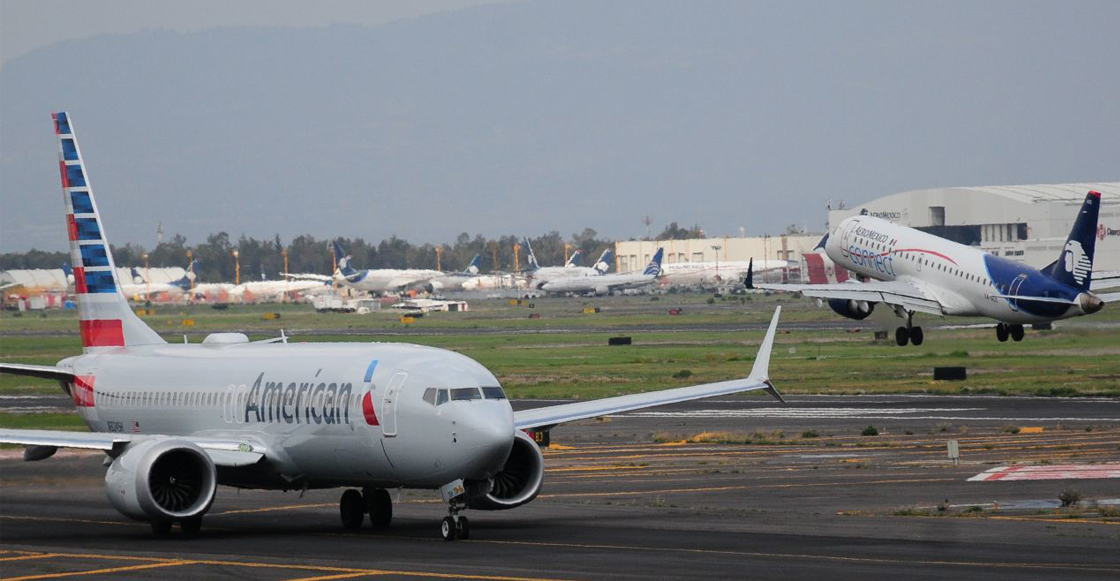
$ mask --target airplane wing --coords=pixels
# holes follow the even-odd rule
[[[571,403],[514,412],[514,424],[519,429],[542,428],[573,421],[686,401],[755,390],[765,390],[780,401],[784,401],[768,378],[769,361],[781,309],[780,305],[775,311],[764,339],[760,347],[750,374],[747,378],[595,400]]]
[[[942,304],[938,299],[920,287],[903,280],[894,281],[874,281],[859,283],[817,284],[755,284],[753,288],[789,292],[800,292],[806,296],[824,299],[835,299],[877,302],[902,306],[908,310],[936,315],[944,315]]]
[[[53,379],[65,382],[70,382],[74,380],[74,375],[72,371],[68,369],[57,367],[8,363],[0,363],[0,373],[36,377],[46,379]]]
[[[207,437],[151,435],[91,432],[79,432],[51,430],[17,429],[0,429],[0,444],[9,444],[49,448],[68,448],[98,450],[109,452],[120,449],[135,441],[156,438],[182,439],[194,443],[205,451],[216,465],[226,467],[237,467],[255,464],[265,457],[265,448],[259,444],[241,440]],[[48,454],[44,458],[54,453],[52,449]]]
[[[304,273],[300,274],[292,274],[282,275],[291,280],[298,281],[316,281],[328,283],[334,280],[332,276],[310,273]]]

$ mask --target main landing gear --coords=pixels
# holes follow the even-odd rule
[[[1022,341],[1025,335],[1025,331],[1023,325],[1019,324],[1014,324],[998,323],[996,327],[996,333],[998,341],[1002,342],[1006,342],[1009,337],[1016,342]]]
[[[188,538],[197,536],[201,529],[202,521],[202,516],[197,516],[184,519],[178,521],[180,529],[184,536]],[[153,534],[159,537],[165,537],[169,535],[173,527],[173,522],[170,520],[161,519],[157,520],[152,520],[150,524]]]
[[[895,334],[896,342],[898,346],[904,346],[910,343],[916,346],[920,346],[924,340],[924,334],[921,327],[912,325],[913,312],[906,312],[906,326],[901,326],[896,329]]]
[[[340,515],[343,526],[347,529],[353,530],[361,528],[367,513],[372,527],[384,527],[390,524],[392,517],[392,503],[389,493],[384,489],[375,489],[367,488],[360,492],[354,489],[345,490],[340,501]]]

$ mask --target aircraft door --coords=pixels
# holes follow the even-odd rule
[[[406,380],[408,375],[406,372],[399,372],[393,375],[386,387],[384,394],[382,406],[382,417],[381,421],[384,436],[389,437],[395,437],[397,434],[397,405]]]

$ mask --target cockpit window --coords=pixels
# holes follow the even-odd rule
[[[454,401],[459,401],[481,399],[481,396],[477,388],[456,388],[451,390],[451,399]]]
[[[431,405],[436,405],[436,399],[437,389],[433,388],[427,388],[423,395],[423,400]]]
[[[436,405],[441,405],[449,401],[448,393],[448,389],[440,389],[437,394]]]
[[[501,387],[481,387],[485,399],[496,399],[494,400],[506,399],[506,395]]]

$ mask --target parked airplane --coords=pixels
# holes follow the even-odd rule
[[[643,272],[639,273],[604,274],[599,276],[560,278],[544,284],[539,288],[545,292],[552,293],[595,294],[599,295],[610,294],[618,291],[642,288],[654,284],[661,275],[662,261],[664,250],[659,248],[651,261]]]
[[[999,341],[1021,341],[1025,333],[1023,324],[1042,323],[1098,312],[1108,302],[1120,300],[1120,293],[1094,294],[1090,289],[1101,194],[1092,190],[1086,197],[1059,258],[1047,267],[1037,269],[961,244],[868,215],[853,216],[841,222],[826,242],[826,253],[836,265],[873,280],[868,282],[814,285],[760,284],[756,288],[800,292],[806,296],[827,300],[831,309],[847,318],[865,319],[879,302],[889,307],[906,322],[894,331],[898,346],[923,343],[922,327],[912,325],[915,312],[946,316],[981,316],[997,319],[996,334]]]
[[[614,252],[609,248],[605,249],[593,267],[582,267],[578,265],[582,250],[578,250],[570,257],[564,267],[540,267],[529,241],[526,237],[525,242],[528,253],[529,268],[526,274],[529,288],[543,289],[544,285],[550,282],[563,279],[596,276],[606,273],[609,269]]]
[[[737,392],[764,390],[781,400],[767,373],[780,309],[776,309],[748,378],[513,412],[496,377],[476,361],[455,352],[416,345],[384,343],[288,343],[286,339],[252,342],[240,333],[213,333],[199,344],[168,344],[132,312],[120,290],[103,225],[67,113],[52,115],[60,144],[60,165],[71,249],[75,270],[83,354],[64,359],[55,366],[0,363],[0,372],[57,380],[71,398],[91,433],[0,428],[0,442],[26,446],[25,461],[48,459],[59,448],[99,449],[107,454],[106,490],[110,503],[127,517],[150,522],[155,534],[167,534],[175,521],[185,533],[197,533],[219,485],[284,490],[348,487],[340,499],[340,517],[345,528],[360,528],[368,515],[373,526],[389,525],[393,506],[387,488],[439,489],[450,513],[440,522],[443,539],[468,538],[470,529],[463,509],[506,510],[531,502],[540,491],[544,474],[543,454],[524,430],[543,430],[567,422]]]
[[[332,247],[338,262],[338,269],[334,274],[334,281],[357,290],[375,293],[384,293],[399,292],[422,281],[442,276],[442,272],[436,270],[422,269],[374,269],[359,271],[350,266],[351,256],[344,253],[339,243],[334,241]]]
[[[169,282],[147,282],[136,267],[131,267],[129,271],[129,282],[121,282],[121,291],[127,297],[135,301],[140,302],[147,300],[153,300],[157,297],[173,298],[182,296],[190,287],[190,278],[189,273],[177,280]],[[68,263],[63,263],[62,268],[70,284],[75,284],[74,272]]]
[[[460,291],[464,290],[464,285],[472,281],[476,283],[480,276],[480,270],[482,259],[480,254],[476,254],[465,269],[459,272],[448,272],[421,282],[420,286],[429,293],[434,293],[446,291]]]
[[[665,263],[662,267],[662,275],[666,283],[676,285],[700,285],[704,284],[715,285],[728,282],[736,284],[742,281],[753,261],[706,261],[704,262],[685,262]],[[763,272],[782,269],[788,267],[788,262],[784,260],[762,260],[754,263],[754,272]]]

